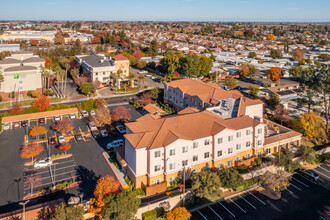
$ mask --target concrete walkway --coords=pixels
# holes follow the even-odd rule
[[[128,185],[125,180],[125,174],[116,167],[115,164],[110,161],[110,157],[108,153],[107,152],[103,152],[102,155],[106,161],[110,168],[114,174],[116,178],[119,182],[122,188],[124,189],[128,189],[129,186]]]

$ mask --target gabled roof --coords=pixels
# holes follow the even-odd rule
[[[163,110],[154,104],[151,104],[151,103],[147,105],[142,108],[151,114],[153,114],[159,112],[163,112]]]
[[[94,55],[89,55],[81,57],[81,60],[89,65],[93,67],[102,67],[113,66],[113,65],[110,60],[106,57],[93,54]]]
[[[123,55],[122,54],[119,54],[115,55],[112,59],[116,61],[128,61],[129,59]]]
[[[23,59],[23,63],[30,63],[41,62],[45,62],[45,60],[39,57],[32,57],[28,58],[24,60]]]
[[[33,70],[37,70],[37,67],[31,66],[13,66],[15,67],[10,67],[5,69],[4,71],[6,72],[19,71],[24,71]]]
[[[21,63],[21,61],[17,59],[11,58],[7,58],[3,60],[0,60],[0,65],[7,64],[17,64]]]

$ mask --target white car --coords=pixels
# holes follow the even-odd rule
[[[107,149],[115,148],[121,146],[125,145],[124,144],[124,141],[121,139],[117,139],[119,140],[115,140],[110,143],[107,144]]]
[[[147,77],[152,77],[152,75],[148,74],[149,75],[144,75]]]
[[[74,113],[70,114],[70,119],[75,119],[76,118]]]
[[[9,130],[10,128],[10,127],[9,123],[5,123],[4,125],[3,123],[3,130]]]
[[[124,126],[122,125],[118,125],[117,127],[116,125],[116,129],[122,134],[125,134],[126,132],[126,130]]]
[[[64,143],[65,141],[64,136],[62,135],[58,137],[58,142],[60,143]]]
[[[52,165],[52,161],[48,159],[49,160],[40,160],[35,162],[34,164],[34,168],[38,168],[45,167]]]
[[[83,117],[88,117],[89,115],[87,111],[83,110],[82,109],[81,113]]]
[[[60,121],[60,116],[55,116],[54,119],[56,121]]]
[[[145,70],[144,70],[140,71],[139,70],[139,74],[144,74],[149,72]]]
[[[95,112],[96,111],[92,110],[90,111],[90,115],[95,116]]]
[[[102,136],[103,137],[107,137],[108,135],[108,134],[107,130],[103,129],[101,129],[100,132]]]

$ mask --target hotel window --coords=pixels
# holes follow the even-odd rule
[[[261,134],[262,132],[262,128],[258,128],[258,134]]]
[[[241,132],[237,132],[236,135],[237,138],[241,137]]]
[[[228,148],[228,154],[234,153],[233,152],[233,148]]]
[[[236,150],[240,150],[241,148],[241,144],[237,144],[236,146]]]
[[[204,154],[204,158],[209,158],[209,152],[205,152]]]
[[[188,160],[183,160],[182,162],[182,166],[187,166],[188,164]]]
[[[183,146],[182,149],[182,153],[188,152],[188,146]]]
[[[171,170],[175,169],[175,163],[170,163],[169,166],[170,171]]]
[[[249,129],[247,130],[246,131],[246,135],[250,135],[251,134],[251,130]]]
[[[197,148],[198,146],[198,142],[194,142],[193,144],[193,148]]]
[[[233,135],[229,135],[231,136],[228,136],[228,141],[233,141]]]
[[[222,156],[222,150],[221,150],[219,151],[218,152],[218,157]]]
[[[209,145],[210,144],[210,140],[208,139],[207,138],[204,142],[204,145]]]
[[[246,158],[249,159],[250,158],[250,154],[246,154]]]
[[[96,71],[95,75],[98,76],[98,73]]]
[[[240,161],[240,157],[236,157],[236,161]]]
[[[246,143],[246,147],[250,147],[251,145],[250,141],[247,141]]]
[[[170,184],[171,184],[175,181],[175,177],[170,177],[169,180]]]
[[[155,154],[155,158],[160,157],[160,151],[156,151]]]
[[[171,149],[170,152],[170,156],[176,155],[175,154],[175,149]]]
[[[268,154],[272,153],[271,152],[271,150],[272,149],[269,148],[265,149],[265,153]]]
[[[232,159],[231,161],[230,159],[228,162],[228,167],[231,167],[233,163]]]
[[[223,140],[222,138],[218,138],[218,144],[220,144],[224,141]]]
[[[222,164],[220,162],[217,166],[218,169],[221,169],[222,168]]]
[[[155,186],[156,185],[161,183],[161,181],[162,180],[158,179],[154,181]]]
[[[156,172],[160,171],[161,165],[155,165],[154,170]]]
[[[262,141],[260,140],[258,140],[257,143],[258,146],[262,145]]]
[[[193,158],[194,163],[196,161],[198,161],[198,155],[194,155]]]

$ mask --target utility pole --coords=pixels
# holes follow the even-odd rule
[[[182,202],[184,207],[185,193],[185,176],[186,178],[185,173],[185,166],[183,166],[183,199]]]
[[[19,204],[23,206],[23,220],[25,220],[25,208],[26,204],[31,200],[27,200],[24,202],[20,202]]]

